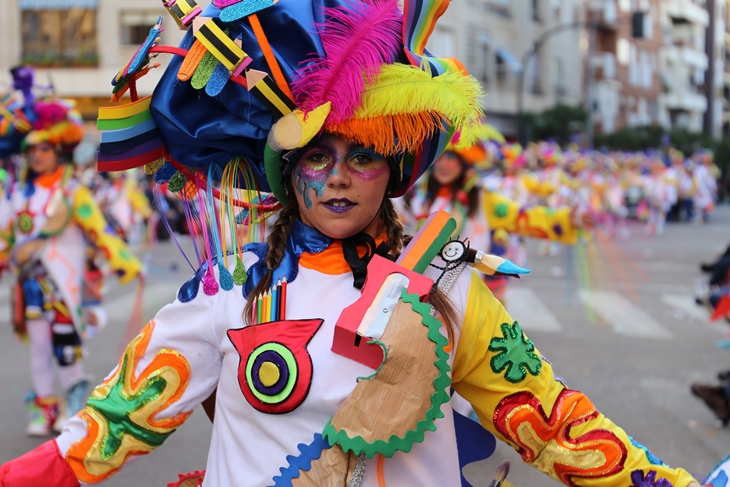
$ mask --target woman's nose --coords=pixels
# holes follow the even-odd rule
[[[335,164],[332,169],[327,179],[328,186],[333,187],[339,187],[346,186],[350,184],[350,177],[348,169],[346,164],[342,161]]]

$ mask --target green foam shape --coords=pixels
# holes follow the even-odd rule
[[[135,126],[153,118],[149,109],[132,116],[120,119],[97,119],[97,129],[102,130],[119,130]]]
[[[401,295],[401,301],[410,304],[413,310],[422,316],[422,324],[428,328],[428,337],[436,346],[436,359],[434,363],[440,373],[434,381],[435,392],[431,396],[431,407],[427,410],[424,418],[416,423],[415,428],[409,431],[402,437],[392,435],[388,441],[380,440],[370,443],[360,436],[349,437],[344,429],[337,432],[329,420],[323,431],[323,435],[331,446],[338,444],[345,452],[352,451],[356,456],[364,452],[369,458],[373,458],[375,454],[380,454],[390,459],[398,450],[407,453],[411,451],[413,444],[423,442],[426,431],[436,431],[435,420],[444,416],[439,408],[450,399],[446,389],[451,385],[451,380],[448,374],[450,367],[448,363],[449,355],[444,351],[444,347],[448,345],[448,339],[440,333],[441,322],[430,315],[430,306],[426,303],[421,303],[417,294],[409,294],[404,290]]]
[[[457,226],[456,221],[451,217],[446,223],[443,228],[414,267],[412,271],[422,274],[424,273],[434,259],[450,239]]]
[[[204,88],[210,79],[219,61],[215,57],[210,51],[206,51],[206,52],[201,60],[192,77],[191,82],[192,87],[199,90]]]

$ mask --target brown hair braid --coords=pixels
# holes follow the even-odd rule
[[[248,296],[246,305],[244,309],[244,321],[247,325],[251,325],[251,316],[253,305],[255,298],[261,295],[271,287],[272,281],[273,271],[278,268],[283,258],[285,246],[288,238],[294,226],[295,221],[299,215],[299,208],[295,198],[291,198],[289,203],[281,210],[278,218],[267,240],[267,251],[265,259],[266,266],[268,270],[264,278],[259,281]]]

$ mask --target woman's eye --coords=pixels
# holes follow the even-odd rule
[[[369,155],[365,154],[356,154],[352,157],[352,161],[357,164],[363,164],[371,162],[372,158]]]
[[[328,156],[327,154],[323,152],[318,152],[320,153],[315,153],[311,155],[308,159],[313,162],[318,163],[326,162],[328,160]]]

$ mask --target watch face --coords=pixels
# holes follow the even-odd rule
[[[440,253],[443,260],[447,262],[455,262],[461,259],[465,255],[466,251],[466,247],[464,243],[458,240],[454,240],[447,243],[443,248]]]

